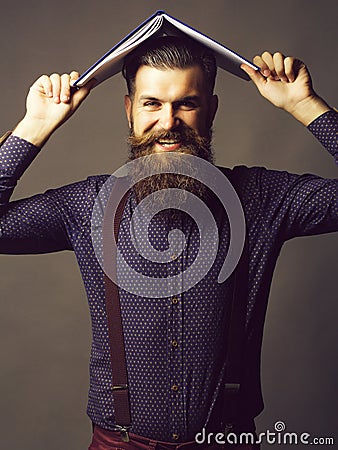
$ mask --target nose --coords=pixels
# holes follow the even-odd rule
[[[161,108],[159,120],[158,122],[162,129],[169,131],[175,128],[179,125],[179,119],[176,114],[175,110],[171,104],[165,104],[167,105],[163,105],[162,110]]]

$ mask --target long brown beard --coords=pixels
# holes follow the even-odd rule
[[[152,168],[160,173],[143,179],[134,184],[133,189],[137,202],[139,202],[154,192],[171,188],[176,188],[180,190],[180,200],[183,204],[188,198],[187,193],[188,191],[200,198],[204,198],[206,191],[205,186],[195,178],[179,174],[179,157],[177,162],[167,157],[168,153],[162,152],[159,158],[151,162],[157,166]],[[199,157],[213,163],[213,154],[211,146],[211,129],[209,138],[201,137],[193,130],[185,125],[182,125],[174,131],[151,131],[137,138],[132,132],[128,139],[129,151],[129,160],[134,160],[141,157],[153,154],[155,145],[157,140],[180,140],[181,144],[178,152]],[[132,176],[135,180],[140,179],[145,169],[141,160]],[[158,201],[162,204],[164,210],[166,206],[165,194],[163,190],[163,195],[157,195]],[[168,214],[172,217],[178,214],[170,210]],[[194,175],[194,168],[190,166],[190,172]]]

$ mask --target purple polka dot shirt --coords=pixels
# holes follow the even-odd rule
[[[217,405],[222,393],[224,375],[226,336],[233,285],[231,277],[222,284],[217,284],[217,277],[229,245],[229,224],[225,214],[218,217],[219,245],[214,264],[204,278],[186,292],[166,298],[143,298],[120,289],[122,316],[125,338],[132,418],[132,432],[163,441],[177,440],[181,442],[191,440],[205,426],[221,432]],[[75,252],[86,290],[92,322],[93,335],[90,364],[90,385],[88,405],[88,415],[95,424],[114,431],[114,408],[111,389],[111,371],[104,294],[103,273],[94,253],[91,237],[91,216],[95,199],[109,175],[97,176],[25,199],[13,202],[9,200],[17,181],[39,152],[32,144],[11,135],[0,148],[0,252],[11,254],[32,254],[68,250]],[[338,180],[324,179],[312,174],[298,175],[257,167],[249,168],[240,166],[230,169],[220,168],[232,183],[241,201],[246,220],[249,249],[249,263],[246,329],[245,362],[240,401],[243,420],[253,418],[263,409],[260,381],[260,357],[264,320],[273,272],[278,255],[284,242],[294,237],[338,231]],[[166,220],[159,216],[153,218],[148,231],[151,244],[159,251],[168,249],[168,234],[172,229],[181,228],[186,238],[187,244],[180,255],[173,255],[172,261],[162,264],[145,262],[134,250],[130,229],[131,217],[137,205],[132,194],[125,206],[119,232],[119,249],[133,268],[149,276],[167,278],[169,283],[172,275],[190,266],[198,253],[200,236],[195,223],[188,215]],[[309,125],[309,129],[338,162],[338,113],[331,111],[324,114]]]

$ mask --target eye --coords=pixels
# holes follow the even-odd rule
[[[179,105],[180,109],[187,110],[193,110],[197,108],[198,106],[198,105],[195,101],[189,100],[182,100]]]
[[[156,109],[160,107],[160,102],[159,102],[155,100],[149,100],[144,102],[143,106],[148,109]]]

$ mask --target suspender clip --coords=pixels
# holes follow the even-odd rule
[[[225,384],[226,394],[235,394],[235,395],[239,392],[240,388],[240,384],[238,383],[227,383]]]
[[[130,441],[129,434],[129,428],[131,427],[116,425],[116,427],[117,427],[121,437],[121,440],[124,442],[128,442]]]
[[[112,389],[113,391],[128,390],[128,385],[126,384],[121,384],[119,385],[113,385]]]

